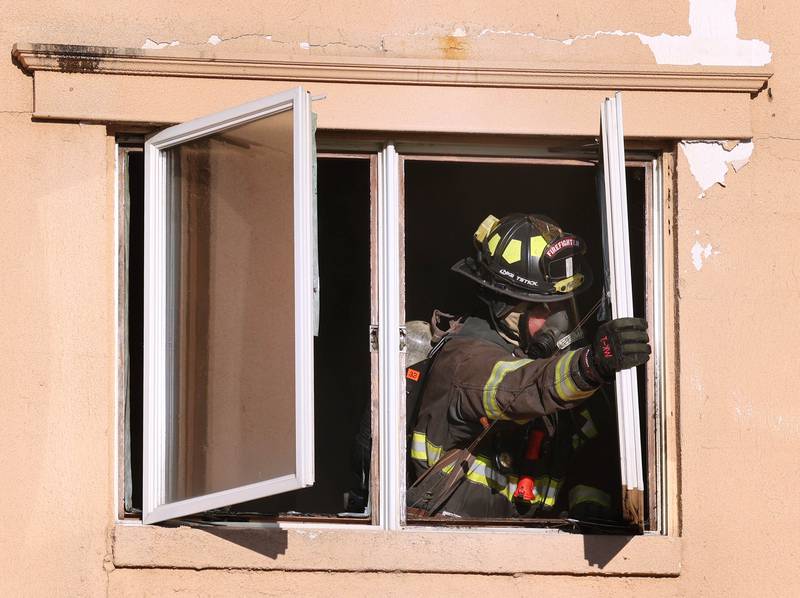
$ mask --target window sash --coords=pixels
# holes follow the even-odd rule
[[[301,87],[293,89],[165,129],[147,140],[145,146],[145,205],[144,396],[143,523],[152,523],[259,498],[311,485],[314,479],[313,362],[313,321],[312,144],[311,99]],[[177,145],[278,114],[292,108],[293,130],[293,236],[295,320],[294,324],[295,394],[295,473],[172,502],[166,502],[170,483],[174,478],[172,451],[176,415],[172,412],[176,390],[174,335],[178,299],[175,295],[178,261],[174,232],[176,207],[169,202],[166,150]]]
[[[621,93],[617,92],[613,98],[605,98],[601,108],[601,145],[603,172],[603,190],[604,218],[608,271],[607,290],[611,304],[612,318],[634,317],[633,309],[625,168],[625,157]],[[615,388],[616,393],[623,506],[623,515],[626,520],[641,527],[643,523],[643,494],[644,490],[637,376],[636,367],[617,372]]]

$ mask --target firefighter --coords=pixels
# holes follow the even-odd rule
[[[428,368],[419,402],[412,415],[413,426],[409,439],[409,517],[442,516],[477,518],[499,518],[555,515],[567,510],[573,517],[614,518],[613,485],[601,475],[615,455],[589,448],[610,418],[608,405],[597,388],[614,380],[615,372],[646,363],[650,350],[645,320],[637,318],[614,319],[601,325],[592,343],[583,342],[574,296],[590,287],[592,275],[585,260],[586,244],[544,216],[512,214],[501,219],[489,215],[474,234],[477,256],[459,261],[452,269],[476,282],[487,311],[487,319],[472,317],[451,323]]]

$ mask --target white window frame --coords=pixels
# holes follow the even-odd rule
[[[310,145],[312,139],[309,96],[301,87],[166,129],[147,140],[145,148],[146,170],[157,174],[146,179],[144,417],[143,523],[151,523],[300,488],[313,484],[313,342],[311,260],[311,184]],[[171,330],[169,286],[170,248],[166,246],[168,214],[164,149],[284,110],[291,105],[295,108],[294,148],[304,148],[295,154],[295,247],[297,363],[295,377],[297,392],[297,474],[173,503],[160,505],[169,477],[166,435],[171,414],[167,410],[170,387],[167,330]],[[402,160],[395,143],[384,143],[377,152],[377,242],[379,342],[377,449],[378,461],[372,471],[382,472],[378,482],[377,511],[374,523],[354,527],[420,531],[425,526],[405,524],[405,427],[403,353],[401,346],[402,283],[400,273],[402,212],[398,209],[403,181]],[[601,136],[604,159],[611,284],[609,292],[614,318],[632,314],[632,304],[624,154],[620,94],[601,103]],[[644,490],[635,370],[618,374],[617,387],[619,410],[621,472],[624,490]],[[657,332],[656,376],[663,385],[661,335]],[[660,323],[663,288],[656,286],[654,313]],[[448,146],[446,153],[458,153],[457,146]],[[401,153],[414,144],[400,143]],[[654,222],[656,237],[661,223]],[[639,509],[638,522],[644,516]]]
[[[622,96],[618,91],[614,96],[603,101],[601,111],[601,142],[604,177],[605,231],[608,265],[609,269],[608,292],[613,318],[633,317],[633,293],[631,275],[630,253],[622,105]],[[619,439],[620,467],[623,497],[623,514],[626,520],[641,526],[643,521],[643,499],[644,489],[638,395],[637,368],[630,368],[617,372],[615,385]]]
[[[283,92],[168,128],[149,138],[145,144],[145,222],[143,431],[143,523],[153,523],[309,486],[314,482],[313,399],[313,313],[312,159],[313,136],[310,96],[301,86]],[[166,502],[168,484],[172,478],[169,435],[175,419],[171,409],[175,390],[174,359],[175,302],[176,248],[168,244],[175,206],[169,203],[166,150],[177,145],[289,110],[293,110],[293,154],[295,345],[295,473],[242,486],[170,503]]]
[[[398,297],[403,297],[400,264],[397,256],[401,254],[399,232],[403,219],[397,208],[403,182],[400,156],[404,154],[405,145],[400,144],[400,154],[394,142],[387,142],[380,151],[378,165],[378,215],[379,311],[380,315],[379,346],[390,350],[381,352],[379,412],[380,416],[380,471],[385,473],[378,482],[382,495],[379,525],[388,530],[416,530],[431,529],[420,525],[406,526],[405,493],[406,489],[405,464],[406,448],[403,362],[395,358],[403,352],[390,349],[400,346],[401,310]],[[607,240],[609,267],[609,296],[613,318],[634,316],[625,176],[626,160],[623,129],[621,93],[616,93],[614,97],[605,99],[601,104],[600,140],[603,157],[604,177],[605,233]],[[644,489],[636,368],[617,373],[616,384],[617,408],[624,518],[641,528],[645,516],[643,507]],[[658,332],[664,315],[657,313],[656,332],[653,342],[658,360],[654,365],[659,383],[663,383],[662,335]],[[658,284],[654,290],[655,312],[663,304],[662,287]],[[655,228],[653,242],[660,248],[660,228]],[[653,193],[653,204],[660,200],[661,194]],[[458,153],[459,147],[450,147],[448,153]],[[653,218],[659,217],[661,212],[654,209]],[[660,391],[654,399],[664,400]],[[655,252],[656,259],[661,256],[661,250]]]

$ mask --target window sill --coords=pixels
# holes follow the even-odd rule
[[[630,537],[618,536],[585,536],[545,530],[485,530],[417,529],[392,532],[374,528],[344,529],[340,527],[181,527],[176,528],[120,523],[114,527],[113,562],[117,568],[153,568],[356,571],[382,571],[484,573],[502,574],[531,573],[580,575],[676,577],[681,573],[681,540],[676,537],[650,535]]]

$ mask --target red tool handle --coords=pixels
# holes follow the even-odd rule
[[[532,502],[535,497],[535,481],[533,477],[529,475],[521,475],[517,487],[514,494],[514,499],[521,499],[525,501]],[[525,454],[526,461],[534,461],[539,459],[541,452],[541,446],[545,436],[544,430],[534,429],[529,436],[528,445]]]
[[[545,436],[544,430],[534,429],[530,435],[528,441],[528,446],[525,455],[526,460],[534,461],[539,459],[541,451],[541,446]]]

